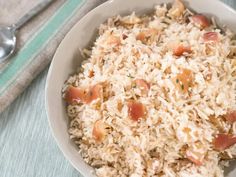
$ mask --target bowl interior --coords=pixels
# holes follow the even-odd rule
[[[154,5],[172,2],[172,0],[148,0],[148,4],[146,0],[111,0],[94,9],[85,16],[74,26],[61,43],[57,50],[50,67],[47,79],[46,88],[46,108],[51,130],[59,147],[65,156],[77,170],[81,172],[85,176],[91,177],[95,175],[92,174],[93,169],[86,164],[80,156],[76,147],[70,139],[67,132],[68,124],[65,108],[65,104],[61,97],[61,90],[64,83],[68,76],[74,73],[80,65],[82,60],[82,57],[79,51],[89,45],[95,39],[99,25],[104,22],[108,18],[120,14],[122,15],[129,14],[134,11],[139,14],[145,13],[153,10]],[[202,13],[214,16],[219,24],[225,24],[236,33],[236,12],[218,0],[198,1],[200,0],[185,1],[186,6],[199,13]],[[236,169],[233,170],[236,165],[234,162],[226,172],[228,177],[236,176]]]

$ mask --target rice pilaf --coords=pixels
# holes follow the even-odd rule
[[[72,76],[67,80],[63,89],[63,97],[67,103],[67,112],[70,120],[69,127],[70,138],[75,142],[83,159],[94,168],[97,176],[102,177],[126,176],[135,177],[177,177],[216,177],[224,176],[223,170],[228,164],[228,160],[236,157],[236,81],[236,43],[231,32],[227,30],[222,31],[210,20],[202,14],[196,14],[185,8],[181,0],[176,0],[169,9],[165,4],[156,6],[154,12],[148,15],[138,16],[134,13],[125,17],[118,16],[110,18],[99,27],[99,34],[91,50],[83,52],[89,56],[82,65],[80,71]]]

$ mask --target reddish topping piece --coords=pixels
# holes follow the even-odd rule
[[[203,37],[204,42],[217,42],[219,40],[218,35],[216,32],[208,32],[204,34]]]
[[[206,16],[199,14],[195,15],[194,15],[191,17],[193,22],[199,27],[203,29],[204,28],[206,28],[210,26],[210,23]]]
[[[69,86],[66,91],[65,95],[65,99],[67,103],[71,104],[77,101],[78,100],[82,101],[83,102],[85,100],[86,94],[85,90],[77,87],[71,86]]]
[[[191,52],[191,47],[187,46],[182,45],[184,44],[180,44],[176,46],[173,48],[173,54],[177,56],[180,56],[184,54],[185,53],[191,53],[192,51]]]
[[[189,147],[186,151],[186,156],[190,161],[199,166],[202,165],[206,152],[206,149],[205,149],[203,144],[199,142],[197,142],[195,143]]]
[[[136,37],[136,39],[141,41],[142,43],[146,43],[149,38],[153,38],[154,37],[158,34],[158,30],[153,28],[149,28],[149,29],[144,30],[139,33],[138,34]]]
[[[175,77],[174,82],[178,89],[183,92],[188,92],[190,86],[191,87],[193,84],[193,74],[191,70],[187,69],[183,69],[182,73],[177,74],[176,79]]]
[[[107,39],[107,45],[119,45],[121,42],[119,37],[117,36],[110,35]]]
[[[141,41],[144,42],[145,42],[146,38],[146,36],[144,32],[140,32],[136,37],[136,39]]]
[[[140,88],[143,93],[147,94],[150,88],[150,85],[146,80],[142,79],[136,79],[135,82],[136,85]]]
[[[225,116],[225,118],[228,122],[233,123],[236,121],[236,110],[228,112]]]
[[[85,102],[88,103],[93,102],[91,101],[95,100],[99,98],[102,98],[102,93],[103,95],[102,91],[103,93],[103,88],[101,84],[97,84],[93,86],[88,92],[86,96],[86,98]]]
[[[129,101],[128,104],[128,110],[129,116],[132,120],[137,121],[141,118],[145,117],[146,115],[146,109],[144,105],[142,103],[134,101]]]
[[[228,148],[236,143],[236,136],[235,136],[231,134],[218,134],[213,141],[213,145],[216,150],[221,151],[222,151]]]
[[[106,129],[105,129],[106,127],[103,121],[101,120],[97,120],[94,125],[92,132],[93,137],[94,137],[97,142],[101,142],[105,137],[106,133]]]
[[[96,85],[89,89],[88,91],[84,89],[76,87],[70,86],[68,88],[65,95],[65,99],[67,103],[71,104],[76,101],[78,100],[84,103],[88,104],[92,102],[94,100],[99,99],[97,98],[102,98],[102,85],[100,84],[96,84]]]
[[[186,153],[186,157],[192,162],[198,166],[201,166],[202,165],[202,161],[204,157],[201,153],[190,151],[192,150],[187,150]]]

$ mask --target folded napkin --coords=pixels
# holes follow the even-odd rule
[[[49,7],[34,18],[18,31],[17,36],[17,49],[15,55],[11,57],[11,59],[4,62],[5,63],[0,63],[0,112],[2,112],[31,82],[50,62],[59,44],[65,35],[80,18],[91,9],[105,1],[106,0],[55,0]],[[28,11],[41,1],[17,0],[9,0],[7,1],[0,1],[1,12],[0,19],[0,25],[10,25],[16,23],[19,18],[24,15],[24,13]]]

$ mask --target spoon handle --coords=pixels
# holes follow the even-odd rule
[[[22,27],[22,26],[32,18],[35,16],[44,9],[51,3],[55,0],[45,0],[43,1],[37,5],[22,17],[20,18],[18,22],[13,25],[12,24],[12,29],[15,31]]]

